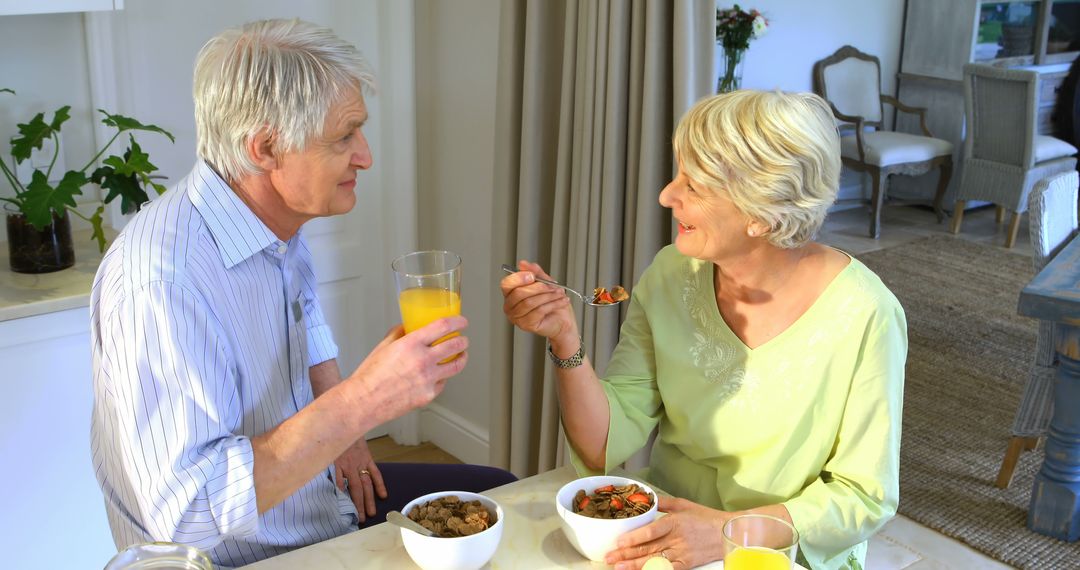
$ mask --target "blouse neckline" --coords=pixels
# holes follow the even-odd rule
[[[711,308],[711,317],[719,323],[722,331],[731,337],[738,347],[751,354],[757,353],[775,344],[781,339],[790,335],[792,330],[800,328],[802,323],[813,319],[813,314],[819,311],[818,307],[828,305],[824,301],[838,288],[837,283],[843,280],[856,264],[855,258],[846,252],[828,246],[824,246],[836,250],[850,259],[843,269],[834,276],[810,306],[782,331],[758,346],[753,348],[749,347],[731,328],[720,312],[716,299],[715,282],[715,264],[708,261],[709,271],[701,272],[708,282],[705,288],[709,295],[709,304]]]

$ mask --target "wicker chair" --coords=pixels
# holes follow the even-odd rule
[[[992,202],[998,206],[998,222],[1002,221],[1005,209],[1013,213],[1004,247],[1010,248],[1014,245],[1018,232],[1020,217],[1027,209],[1029,193],[1037,181],[1075,168],[1077,148],[1064,141],[1050,136],[1037,135],[1038,73],[1028,70],[1008,69],[967,63],[964,68],[966,127],[961,177],[953,219],[952,233],[959,233],[966,203],[972,200]]]
[[[1055,343],[1053,322],[1040,321],[1035,358],[1012,429],[1012,435],[996,481],[996,487],[1007,488],[1011,481],[1016,463],[1022,450],[1035,448],[1039,439],[1047,430],[1053,411],[1053,387],[1055,371]],[[1030,216],[1030,237],[1034,252],[1033,259],[1036,272],[1040,271],[1077,233],[1078,225],[1077,212],[1080,177],[1075,170],[1053,176],[1037,183],[1031,192],[1028,205]]]
[[[882,207],[886,196],[888,177],[894,174],[917,176],[940,167],[938,185],[933,204],[939,223],[944,219],[942,200],[951,176],[953,144],[945,140],[934,138],[926,125],[926,109],[907,106],[892,96],[881,93],[880,63],[877,57],[864,53],[846,44],[830,56],[814,64],[814,91],[829,103],[841,129],[841,156],[844,166],[856,171],[870,174],[872,182],[871,213],[869,236],[876,239],[880,234]],[[883,130],[884,102],[900,111],[918,115],[923,136],[913,134]]]

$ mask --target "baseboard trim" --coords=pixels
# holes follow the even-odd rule
[[[466,463],[487,465],[490,461],[489,435],[488,431],[438,403],[431,403],[420,412],[420,432],[422,440],[430,442]]]

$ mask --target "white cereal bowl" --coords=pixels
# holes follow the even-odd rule
[[[562,529],[570,543],[584,556],[593,561],[602,562],[606,554],[615,549],[618,536],[652,522],[657,517],[657,495],[653,489],[640,481],[618,476],[594,476],[577,479],[563,486],[556,495],[556,507]],[[653,496],[653,504],[650,510],[640,515],[623,519],[597,519],[573,513],[572,502],[577,491],[582,490],[591,495],[595,489],[606,485],[623,486],[635,483]]]
[[[424,570],[475,570],[485,565],[493,556],[500,542],[504,525],[505,514],[503,508],[495,501],[483,495],[461,491],[447,491],[428,494],[417,498],[405,505],[401,512],[407,515],[414,507],[448,495],[456,495],[463,501],[478,500],[498,517],[496,523],[484,531],[469,536],[450,538],[424,536],[410,530],[400,529],[402,540],[408,554],[417,565]]]

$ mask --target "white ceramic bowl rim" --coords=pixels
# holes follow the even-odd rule
[[[441,542],[443,541],[450,542],[467,540],[481,535],[503,524],[505,515],[501,504],[487,496],[477,493],[462,491],[440,491],[427,494],[412,500],[403,507],[402,513],[407,517],[412,508],[445,496],[456,495],[465,502],[470,502],[474,500],[481,500],[489,510],[493,504],[497,520],[494,524],[476,534],[456,537],[446,537],[417,535],[427,539],[437,539]]]
[[[610,477],[626,481],[618,486],[623,486],[631,483],[636,484],[644,490],[650,493],[653,498],[652,504],[649,510],[640,514],[620,519],[606,519],[594,517],[590,517],[576,513],[572,509],[562,505],[558,498],[567,487],[574,486],[580,487],[584,481],[594,478],[592,477],[583,477],[570,482],[563,486],[556,494],[556,503],[559,508],[572,517],[582,521],[620,521],[631,520],[639,516],[643,516],[658,509],[658,495],[650,486],[638,480],[626,477],[611,475],[613,476],[595,476],[598,477]]]

